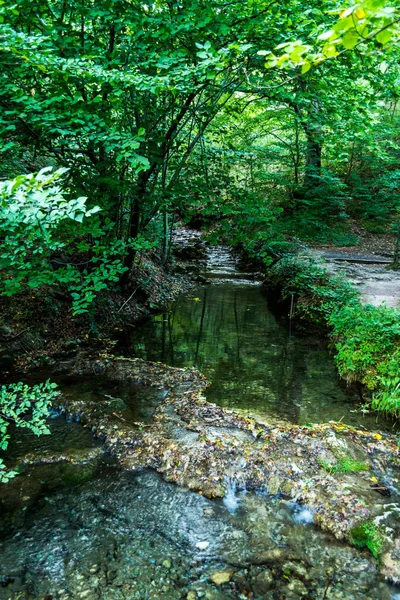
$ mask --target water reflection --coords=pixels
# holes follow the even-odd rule
[[[207,393],[208,400],[219,405],[263,418],[302,424],[335,420],[369,428],[390,428],[392,424],[381,419],[377,425],[377,415],[363,415],[355,410],[360,398],[349,395],[337,376],[335,367],[325,342],[310,336],[290,335],[285,324],[279,321],[268,308],[268,300],[261,286],[226,284],[198,288],[183,296],[173,305],[170,312],[155,317],[132,334],[129,349],[124,348],[123,353],[180,367],[195,366],[213,382]]]

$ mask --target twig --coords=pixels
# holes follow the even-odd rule
[[[132,293],[126,301],[125,301],[117,312],[119,313],[124,307],[131,299],[134,295],[138,289],[138,286]]]
[[[16,334],[12,336],[1,338],[0,339],[1,342],[8,342],[16,339],[22,335],[22,334],[31,329],[31,327],[28,327],[24,329]]]

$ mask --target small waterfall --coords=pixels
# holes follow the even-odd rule
[[[225,246],[208,246],[206,249],[206,262],[203,274],[206,278],[215,280],[213,281],[218,283],[218,280],[227,281],[243,281],[248,283],[254,280],[254,273],[246,273],[239,270],[239,260],[234,254],[231,247]]]
[[[306,506],[296,503],[292,503],[292,509],[293,511],[292,516],[295,523],[300,524],[312,524],[314,521],[314,516],[312,510]]]
[[[230,471],[226,477],[226,492],[222,502],[231,514],[234,514],[238,508],[241,502],[243,496],[247,493],[246,484],[241,475],[241,470],[245,465],[245,461],[242,457],[236,464],[236,469],[230,469]]]
[[[228,511],[232,514],[235,513],[240,503],[240,499],[237,494],[237,483],[233,479],[229,479],[226,493],[223,499],[223,502]]]

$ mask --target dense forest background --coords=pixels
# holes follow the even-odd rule
[[[205,227],[213,239],[241,245],[268,264],[297,244],[310,241],[343,245],[357,243],[357,226],[375,233],[393,233],[398,227],[400,161],[398,93],[398,13],[390,1],[369,0],[344,6],[328,1],[164,1],[147,4],[133,0],[20,0],[1,4],[1,162],[2,168],[0,229],[2,239],[0,292],[7,297],[41,292],[49,303],[69,298],[74,316],[96,313],[95,299],[106,289],[131,289],[133,268],[152,247],[163,264],[169,261],[171,230],[177,220]]]

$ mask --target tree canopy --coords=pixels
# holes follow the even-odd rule
[[[20,243],[18,258],[0,257],[3,274],[2,294],[20,293],[24,289],[56,284],[71,293],[75,314],[85,313],[99,291],[110,285],[124,285],[140,248],[157,247],[166,261],[173,219],[212,221],[211,234],[247,244],[267,260],[296,237],[345,242],[352,238],[347,226],[349,215],[378,231],[397,225],[398,195],[398,9],[391,1],[369,0],[344,6],[331,1],[285,1],[159,0],[147,4],[133,0],[45,0],[20,0],[1,3],[0,65],[2,82],[0,90],[1,152],[4,178],[14,182],[3,187],[3,204],[9,204],[0,222],[3,238],[19,245],[18,228],[13,215],[27,206],[21,195],[22,176],[52,166],[54,174],[63,172],[62,209],[58,203],[58,219],[68,214],[70,203],[80,202],[81,209],[68,224],[55,227],[48,214],[32,213],[34,230],[46,247],[38,251]],[[42,200],[51,181],[42,181]],[[55,238],[48,244],[51,227]]]

